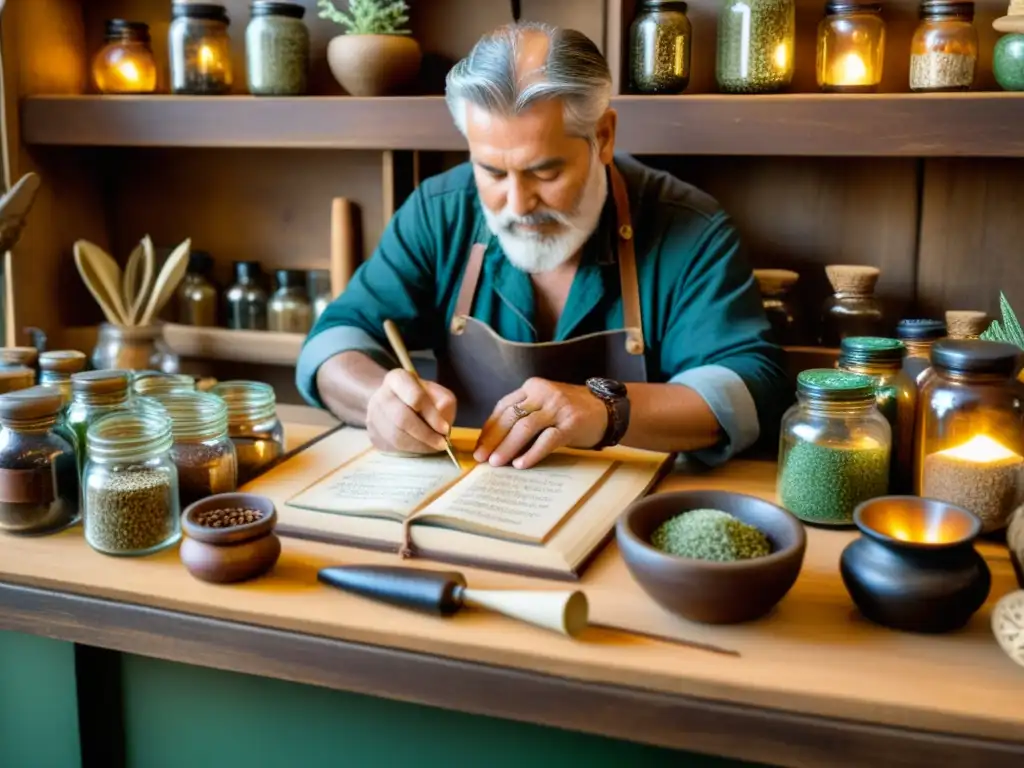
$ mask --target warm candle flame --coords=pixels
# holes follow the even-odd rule
[[[965,443],[942,451],[940,454],[964,461],[978,463],[992,463],[1013,460],[1020,460],[1021,456],[987,435],[977,435]]]
[[[788,45],[784,42],[777,46],[774,52],[774,62],[777,68],[784,70],[787,66],[788,62]]]
[[[122,61],[117,66],[118,73],[122,79],[129,83],[136,83],[141,79],[141,75],[135,62],[129,61]]]
[[[199,62],[202,66],[207,67],[214,63],[215,57],[214,51],[208,46],[204,45],[199,48],[198,54]]]
[[[843,85],[858,85],[866,83],[868,74],[867,68],[861,56],[856,53],[848,53],[840,59],[837,65],[837,69],[838,73],[837,82]]]

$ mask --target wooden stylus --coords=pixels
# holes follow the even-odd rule
[[[413,364],[403,340],[395,324],[390,320],[384,320],[384,329],[391,346],[404,370],[411,374],[425,394],[429,395]],[[444,435],[446,451],[456,467],[461,470],[461,466],[456,458],[449,435]]]

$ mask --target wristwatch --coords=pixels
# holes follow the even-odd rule
[[[629,425],[630,405],[625,385],[612,379],[600,377],[587,378],[586,385],[591,393],[604,402],[608,412],[608,424],[603,437],[592,449],[596,450],[617,445],[625,434]]]

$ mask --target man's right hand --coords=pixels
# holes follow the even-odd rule
[[[420,453],[430,453],[445,450],[445,437],[454,421],[456,410],[456,398],[451,391],[433,382],[422,380],[422,387],[411,374],[402,369],[392,369],[385,376],[380,386],[371,396],[367,406],[366,427],[373,445],[380,450]]]

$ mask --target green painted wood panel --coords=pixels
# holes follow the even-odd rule
[[[577,733],[314,687],[125,655],[123,662],[128,768],[222,768],[229,765],[250,768],[375,768],[379,766],[485,766],[489,768],[538,768],[576,764],[593,768],[630,766],[684,768],[725,768],[744,764]]]
[[[73,644],[19,633],[0,631],[0,766],[7,768],[80,768],[79,740]]]

